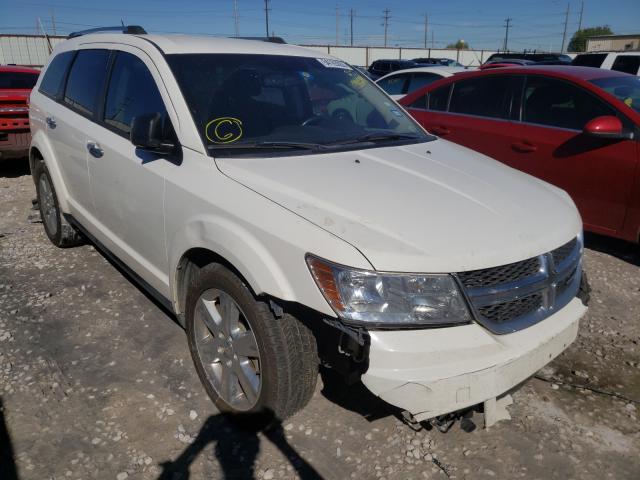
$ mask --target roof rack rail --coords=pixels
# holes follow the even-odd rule
[[[228,37],[230,38],[234,38],[247,40],[251,40],[267,42],[274,43],[282,44],[286,44],[286,41],[281,37],[276,36],[262,37],[255,37],[247,36],[245,37]]]
[[[123,26],[103,27],[94,28],[70,33],[67,38],[73,38],[89,34],[97,33],[101,33],[116,32],[127,34],[136,34],[138,35],[147,33],[143,27],[136,25],[130,25],[126,26],[122,25]]]

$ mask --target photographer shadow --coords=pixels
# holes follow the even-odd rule
[[[194,440],[175,460],[161,463],[163,471],[157,480],[186,480],[190,478],[190,466],[209,444],[215,444],[214,452],[222,471],[222,479],[257,479],[255,463],[260,449],[261,436],[267,439],[280,450],[290,463],[301,479],[319,480],[323,478],[289,443],[280,422],[274,423],[259,434],[257,430],[244,429],[232,423],[222,415],[211,415],[205,422]]]

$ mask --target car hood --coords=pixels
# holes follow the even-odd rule
[[[565,243],[581,231],[582,224],[574,204],[564,191],[463,147],[441,139],[427,143],[315,155],[285,156],[274,158],[217,158],[216,163],[224,174],[351,244],[363,254],[376,270],[406,272],[447,272],[471,270],[510,263],[544,253]],[[274,229],[287,228],[287,225],[273,225]]]

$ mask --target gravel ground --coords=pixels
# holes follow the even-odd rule
[[[561,356],[513,394],[512,420],[466,434],[457,423],[446,435],[434,430],[416,432],[398,420],[398,412],[367,392],[360,384],[348,388],[329,375],[323,375],[309,407],[267,434],[256,435],[237,430],[220,416],[200,385],[190,359],[184,332],[172,318],[90,245],[63,250],[52,247],[30,205],[35,192],[25,161],[0,164],[0,385],[0,479],[11,479],[15,468],[18,479],[72,479],[289,478],[371,478],[404,479],[447,478],[640,479],[640,248],[598,237],[587,237],[586,268],[593,288],[591,309],[582,323],[578,340]]]

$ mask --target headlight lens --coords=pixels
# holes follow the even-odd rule
[[[335,264],[311,255],[307,255],[307,263],[314,278],[323,295],[339,317],[347,321],[374,326],[435,326],[467,323],[472,320],[465,301],[452,275],[434,274],[392,274],[351,268]]]

